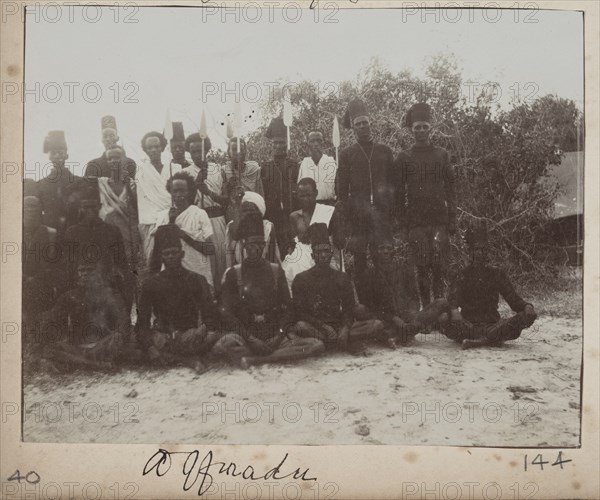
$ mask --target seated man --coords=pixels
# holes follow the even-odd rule
[[[354,291],[349,276],[345,273],[331,268],[330,264],[333,252],[333,248],[329,240],[327,224],[317,223],[310,226],[310,238],[312,254],[315,264],[312,268],[297,275],[292,285],[294,306],[297,318],[296,331],[299,336],[319,339],[328,346],[336,345],[353,351],[357,340],[381,335],[383,331],[383,323],[376,319],[367,319],[353,323],[353,310],[355,306]]]
[[[77,267],[78,279],[76,286],[59,297],[53,309],[47,312],[41,331],[43,348],[43,357],[51,362],[54,368],[88,367],[93,368],[111,368],[113,363],[122,353],[123,342],[127,339],[129,320],[121,297],[104,281],[99,265],[81,260]]]
[[[389,345],[394,348],[397,340],[402,344],[410,343],[415,335],[438,320],[439,316],[448,311],[447,301],[443,299],[438,299],[426,306],[423,310],[419,312],[419,298],[415,274],[410,268],[394,260],[394,242],[392,237],[386,230],[379,231],[375,242],[374,269],[366,269],[359,278],[357,284],[357,290],[361,303],[366,306],[372,315],[384,322]]]
[[[245,256],[241,263],[229,268],[224,277],[222,288],[222,303],[221,312],[230,329],[236,333],[227,333],[215,346],[215,351],[246,368],[251,365],[266,363],[275,363],[310,357],[324,351],[324,344],[317,339],[296,337],[293,333],[292,314],[292,305],[284,274],[280,266],[266,261],[262,255],[265,244],[263,225],[260,217],[256,216],[246,221],[246,235],[244,239],[244,250]]]
[[[312,256],[309,232],[309,227],[316,223],[324,223],[328,229],[328,233],[336,249],[330,260],[330,266],[338,270],[342,269],[340,249],[344,247],[343,241],[342,227],[338,219],[338,213],[333,206],[317,203],[317,187],[313,178],[303,178],[298,183],[297,194],[298,202],[301,208],[291,213],[289,217],[289,226],[293,232],[294,242],[289,246],[290,250],[282,264],[290,290],[295,277],[300,273],[313,267],[315,263]]]
[[[184,268],[182,264],[184,254],[180,237],[180,229],[173,224],[158,227],[155,237],[155,249],[161,256],[165,269],[159,273],[152,275],[143,283],[141,295],[138,320],[136,326],[138,341],[147,352],[149,360],[162,365],[173,362],[183,362],[200,373],[206,369],[200,359],[201,354],[208,352],[216,340],[217,314],[209,285],[205,277]],[[152,314],[156,321],[151,325]]]
[[[471,265],[464,269],[453,287],[449,300],[451,311],[449,321],[444,323],[442,331],[446,336],[462,344],[464,349],[481,346],[500,345],[507,340],[513,340],[519,337],[523,329],[530,327],[537,317],[532,304],[526,302],[517,294],[505,272],[501,269],[487,265],[487,230],[485,224],[480,224],[473,228],[469,229],[466,236],[467,244],[470,250],[472,261]],[[501,319],[497,309],[500,294],[517,314],[509,318]]]

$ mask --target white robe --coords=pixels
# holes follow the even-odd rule
[[[304,158],[301,163],[298,176],[298,181],[303,178],[312,178],[316,183],[318,192],[317,201],[322,200],[332,200],[336,199],[335,190],[335,182],[337,169],[337,165],[335,159],[327,155],[323,154],[317,165],[310,156]]]

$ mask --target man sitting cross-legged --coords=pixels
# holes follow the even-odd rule
[[[265,244],[263,224],[259,216],[247,218],[243,249],[244,257],[241,264],[237,264],[227,270],[222,285],[222,303],[221,312],[230,329],[236,333],[227,333],[215,346],[214,351],[245,368],[257,364],[282,362],[310,357],[324,351],[324,344],[317,339],[301,338],[294,335],[292,319],[293,315],[291,300],[284,274],[279,264],[273,264],[265,260],[262,255]]]
[[[487,262],[487,228],[483,222],[467,231],[466,240],[471,252],[472,264],[464,269],[452,288],[449,300],[451,308],[449,321],[443,324],[442,332],[448,337],[462,344],[464,349],[481,346],[500,345],[505,341],[517,339],[523,330],[531,326],[537,317],[532,304],[526,302],[518,295],[505,272],[498,268],[490,266]],[[500,294],[516,314],[509,318],[501,319],[497,309],[498,304]]]
[[[213,333],[217,328],[217,313],[209,286],[205,277],[184,268],[182,262],[184,255],[180,235],[180,229],[174,224],[159,226],[155,236],[155,251],[160,253],[165,269],[157,274],[151,276],[143,283],[137,325],[138,340],[146,350],[150,361],[160,364],[175,362],[183,362],[197,371],[204,371],[204,366],[200,359],[201,354],[208,352],[218,338],[218,334]],[[151,325],[152,313],[155,317],[155,324]]]
[[[354,291],[349,276],[345,273],[329,267],[334,251],[329,239],[327,224],[315,223],[310,226],[310,240],[315,266],[297,275],[292,285],[294,306],[297,318],[296,329],[297,334],[303,337],[316,338],[322,341],[328,346],[336,345],[345,349],[353,350],[357,341],[371,337],[379,337],[383,331],[383,323],[376,319],[369,319],[353,322],[353,311],[355,307]]]
[[[52,309],[45,313],[40,332],[44,358],[56,369],[60,368],[67,369],[77,367],[100,368],[111,368],[113,364],[123,353],[123,342],[127,340],[129,321],[121,296],[106,283],[98,264],[83,260],[77,266],[77,282],[75,286],[61,295]]]
[[[449,309],[447,301],[443,299],[436,299],[419,312],[419,298],[415,274],[412,269],[394,260],[394,242],[392,236],[385,230],[380,230],[376,238],[374,259],[375,269],[366,269],[357,282],[357,289],[360,301],[377,318],[383,321],[389,343],[393,348],[397,340],[402,344],[410,343],[416,334],[437,321],[439,317]]]

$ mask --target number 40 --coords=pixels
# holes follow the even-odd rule
[[[563,468],[563,464],[567,463],[572,461],[572,459],[563,460],[562,455],[562,451],[559,451],[555,461],[550,465],[553,466],[559,465],[562,470]],[[532,464],[539,465],[541,470],[544,470],[544,464],[548,464],[551,462],[543,460],[542,454],[538,454],[530,463]],[[524,457],[524,470],[527,471],[528,467],[528,457],[527,453]]]

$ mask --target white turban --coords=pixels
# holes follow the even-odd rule
[[[265,201],[263,197],[257,193],[250,191],[246,191],[242,199],[242,203],[245,202],[253,203],[257,207],[261,213],[262,217],[264,217],[266,212],[266,206]]]

